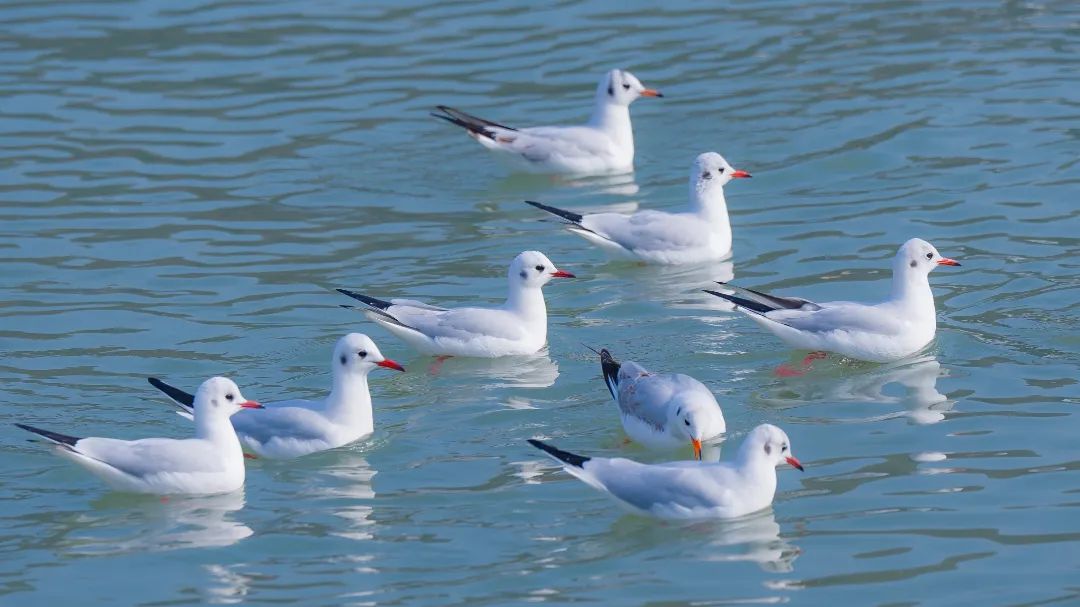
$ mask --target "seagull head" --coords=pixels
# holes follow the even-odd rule
[[[786,463],[803,472],[803,467],[799,461],[792,452],[790,440],[785,432],[777,426],[770,424],[761,424],[753,429],[746,438],[740,450],[740,457],[745,462],[747,457],[757,458],[761,457],[773,467]]]
[[[903,244],[899,249],[894,260],[894,269],[903,273],[914,272],[923,275],[927,275],[938,266],[960,266],[960,263],[952,259],[943,257],[932,244],[919,238],[912,238]]]
[[[376,345],[367,335],[359,333],[350,333],[340,338],[335,346],[332,362],[335,376],[361,375],[365,376],[373,370],[379,367],[401,371],[405,370],[400,364],[383,356]]]
[[[706,152],[701,154],[696,158],[691,170],[690,177],[691,188],[697,193],[715,187],[722,187],[733,179],[752,177],[747,171],[734,169],[720,154],[713,152]]]
[[[536,251],[525,251],[516,256],[509,268],[508,278],[512,286],[521,286],[535,288],[540,288],[553,278],[575,278],[574,274],[559,269],[543,253]]]
[[[654,89],[646,88],[634,75],[627,71],[618,69],[613,69],[603,76],[599,83],[597,91],[597,102],[622,106],[627,106],[640,97],[663,97],[662,93]]]
[[[702,457],[702,441],[706,438],[714,437],[724,432],[726,428],[722,412],[713,399],[697,398],[693,395],[689,395],[668,415],[672,415],[668,422],[674,430],[674,434],[684,436],[691,444],[695,458],[701,461]]]
[[[248,400],[242,395],[239,388],[232,380],[222,377],[213,377],[203,382],[195,393],[194,402],[195,419],[216,418],[226,419],[243,409],[260,409],[264,407],[257,402]]]

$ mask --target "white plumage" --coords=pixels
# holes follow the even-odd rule
[[[690,203],[687,212],[678,213],[644,210],[629,215],[609,212],[584,215],[531,201],[527,203],[567,220],[569,230],[616,256],[660,264],[689,264],[719,261],[731,255],[732,233],[723,187],[734,178],[750,178],[749,172],[733,169],[720,154],[709,152],[698,156],[690,170]]]
[[[543,348],[547,340],[547,314],[542,287],[553,278],[574,278],[573,274],[558,269],[544,254],[537,251],[524,251],[514,258],[508,271],[508,295],[504,304],[495,308],[468,307],[452,309],[442,308],[407,299],[382,300],[344,289],[338,291],[364,303],[367,316],[422,353],[440,356],[460,356],[490,358],[502,356],[532,354]]]
[[[234,382],[226,378],[216,377],[205,381],[194,395],[195,438],[187,439],[150,438],[131,441],[97,437],[81,438],[65,435],[20,424],[15,424],[54,443],[58,454],[80,465],[118,491],[157,494],[214,494],[234,491],[244,486],[245,470],[241,445],[228,418],[244,408],[261,408],[260,404],[245,399]]]
[[[705,385],[690,376],[674,373],[652,373],[635,362],[629,361],[619,364],[607,349],[600,350],[603,376],[619,411],[624,430],[631,439],[651,448],[664,448],[685,447],[689,442],[697,459],[701,459],[702,442],[719,437],[726,431],[726,423],[721,409],[714,396]]]
[[[796,297],[780,297],[731,285],[724,285],[740,290],[738,295],[707,291],[735,303],[738,310],[794,348],[832,352],[856,359],[877,362],[890,362],[909,356],[924,348],[936,335],[936,311],[934,299],[928,280],[929,273],[939,265],[960,266],[955,260],[942,257],[930,243],[914,237],[902,245],[893,260],[892,290],[888,299],[876,304],[841,301],[818,303]]]
[[[269,458],[290,458],[340,447],[372,434],[374,427],[372,404],[368,384],[368,374],[379,367],[405,371],[398,363],[384,357],[371,339],[364,334],[351,333],[338,339],[331,361],[333,384],[330,392],[324,399],[312,400],[299,399],[266,403],[265,411],[242,412],[234,416],[231,421],[242,443],[258,455]],[[149,382],[170,396],[184,410],[180,413],[191,420],[191,395],[151,377]]]
[[[763,424],[756,427],[744,440],[734,461],[717,463],[693,461],[645,464],[622,458],[590,458],[563,451],[535,439],[528,441],[561,463],[566,471],[596,489],[607,494],[623,506],[636,513],[671,519],[737,518],[770,506],[774,498],[777,482],[775,467],[785,462],[801,470],[801,464],[792,454],[788,437],[779,427]]]
[[[433,115],[463,128],[481,145],[516,161],[520,167],[530,172],[593,175],[633,172],[634,144],[629,109],[630,104],[639,97],[663,97],[658,91],[644,87],[634,75],[627,71],[614,69],[603,76],[598,85],[592,118],[583,126],[549,126],[518,129],[480,118],[447,106],[438,106],[439,112]]]

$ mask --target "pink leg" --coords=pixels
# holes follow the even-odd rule
[[[429,368],[429,375],[436,375],[439,373],[444,362],[452,356],[449,355],[441,355],[437,356],[434,362]]]
[[[244,453],[243,455],[245,459],[250,459],[254,460],[259,458],[256,455],[248,453]]]
[[[806,355],[801,362],[801,369],[795,369],[785,363],[777,367],[774,373],[779,377],[787,377],[802,376],[812,369],[813,360],[823,359],[827,357],[827,353],[823,351],[815,351]]]

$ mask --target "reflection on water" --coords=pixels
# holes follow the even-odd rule
[[[70,552],[76,554],[106,554],[230,546],[252,535],[252,529],[234,518],[245,507],[245,496],[243,490],[227,494],[187,497],[177,496],[162,498],[138,496],[132,504],[132,496],[110,494],[94,503],[94,507],[110,515],[109,520],[92,526],[82,525],[71,533],[77,545]]]
[[[377,472],[369,463],[363,454],[347,451],[335,450],[315,476],[316,482],[309,487],[311,495],[342,501],[330,511],[336,516],[342,519],[342,523],[334,526],[330,532],[334,535],[355,540],[369,540],[373,537],[371,527],[375,522],[372,516],[374,511],[373,505],[376,494],[373,487],[372,481]]]
[[[559,365],[549,356],[547,347],[533,355],[503,357],[491,359],[454,357],[441,361],[430,358],[429,372],[444,378],[457,379],[465,379],[476,384],[476,388],[487,390],[510,387],[542,388],[552,386],[559,376]]]
[[[861,421],[879,420],[904,415],[917,424],[933,424],[944,420],[947,412],[951,411],[956,402],[937,390],[937,381],[943,374],[940,362],[932,354],[881,365],[836,363],[817,361],[805,375],[786,378],[781,386],[770,391],[766,399],[778,406],[789,406],[794,402],[847,402],[902,405],[904,410],[869,416]]]

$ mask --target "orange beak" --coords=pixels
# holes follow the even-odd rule
[[[405,368],[398,363],[390,359],[383,359],[385,360],[376,363],[376,365],[382,367],[404,372]]]
[[[753,176],[749,172],[742,170],[734,170],[730,175],[732,179],[739,178],[750,178]]]
[[[560,270],[551,273],[551,277],[564,278],[577,278],[574,274],[566,271]]]
[[[249,401],[251,400],[240,403],[239,405],[241,408],[254,409],[264,409],[265,407],[259,403],[255,401]]]
[[[801,464],[798,459],[797,460],[794,456],[786,457],[786,462],[795,468],[801,471],[804,471],[804,467]]]
[[[640,92],[640,96],[649,97],[655,97],[662,98],[664,95],[660,91],[653,89],[645,89]]]
[[[962,266],[959,262],[950,258],[943,258],[938,261],[938,265],[953,266]]]
[[[700,440],[691,437],[691,441],[694,453],[695,459],[700,461],[702,458],[702,445]]]

